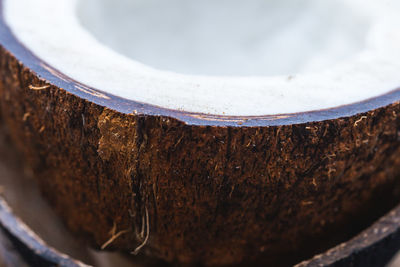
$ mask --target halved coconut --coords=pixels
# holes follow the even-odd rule
[[[277,265],[296,262],[353,234],[389,208],[398,200],[397,179],[400,170],[399,113],[400,85],[400,2],[393,0],[378,1],[368,0],[247,1],[75,0],[1,0],[0,40],[0,103],[2,120],[33,170],[45,194],[71,230],[85,237],[98,247],[119,249],[137,253],[144,252],[168,261],[188,264],[225,265],[255,262]]]

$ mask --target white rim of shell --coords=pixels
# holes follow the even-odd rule
[[[219,115],[254,116],[302,112],[336,107],[361,101],[378,96],[398,88],[400,82],[400,0],[280,0],[201,0],[3,0],[5,21],[18,40],[39,58],[73,79],[91,87],[120,97],[169,109]]]

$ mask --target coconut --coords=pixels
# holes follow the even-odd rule
[[[229,265],[245,263],[282,265],[296,262],[346,239],[393,206],[399,198],[397,189],[400,158],[399,136],[400,32],[399,4],[396,0],[288,1],[237,1],[83,0],[1,0],[0,39],[0,114],[14,142],[30,166],[44,194],[72,231],[99,248],[124,250],[135,254],[142,253],[180,264]]]

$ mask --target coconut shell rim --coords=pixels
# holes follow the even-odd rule
[[[352,116],[387,106],[400,101],[400,87],[385,94],[362,101],[336,107],[325,109],[294,113],[272,115],[256,116],[240,116],[218,115],[189,112],[178,110],[169,109],[116,96],[85,85],[65,75],[45,62],[35,55],[17,39],[8,26],[5,21],[3,11],[3,0],[0,0],[0,45],[33,73],[42,80],[43,84],[37,86],[51,85],[61,89],[78,97],[124,114],[158,116],[173,118],[178,120],[188,125],[201,126],[228,126],[237,127],[278,126],[298,124],[330,120]]]

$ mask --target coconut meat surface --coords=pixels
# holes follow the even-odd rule
[[[396,0],[247,0],[56,0],[2,0],[5,22],[19,41],[39,58],[71,78],[101,91],[132,100],[170,109],[220,115],[256,116],[309,111],[330,108],[362,101],[398,89],[400,82],[400,3]]]

